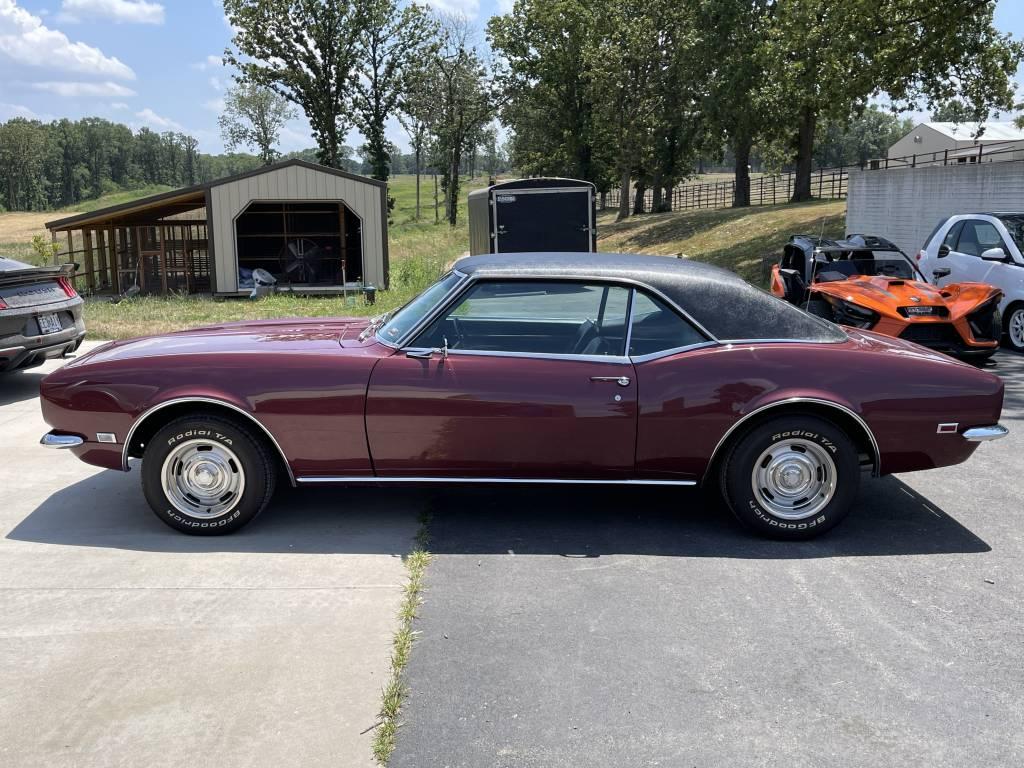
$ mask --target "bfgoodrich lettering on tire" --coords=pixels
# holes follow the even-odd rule
[[[233,419],[212,415],[197,415],[176,419],[164,427],[150,440],[143,457],[142,472],[143,490],[148,503],[159,518],[172,528],[192,535],[219,535],[233,532],[250,522],[268,503],[275,486],[275,466],[261,438]]]
[[[796,415],[777,417],[752,428],[738,439],[723,463],[720,480],[723,496],[736,517],[746,526],[762,534],[783,539],[805,539],[821,534],[839,523],[848,513],[856,497],[860,473],[858,451],[851,439],[835,424],[817,417]]]

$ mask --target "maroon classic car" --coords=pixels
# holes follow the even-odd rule
[[[400,310],[373,319],[286,320],[232,324],[106,344],[42,380],[42,414],[51,427],[42,444],[69,449],[87,463],[122,471],[140,457],[143,491],[160,520],[188,534],[218,534],[239,530],[266,506],[279,479],[295,485],[373,483],[611,483],[717,487],[739,520],[762,534],[803,539],[831,528],[851,510],[862,471],[883,474],[933,468],[965,461],[982,441],[999,437],[1003,386],[998,377],[908,342],[837,326],[803,312],[718,268],[669,258],[598,254],[506,254],[468,258]]]

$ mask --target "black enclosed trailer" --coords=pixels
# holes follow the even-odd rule
[[[595,187],[591,182],[558,178],[532,178],[503,182],[469,193],[468,206],[471,254],[527,252],[595,252],[597,247]]]

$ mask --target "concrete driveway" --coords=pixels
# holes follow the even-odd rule
[[[451,491],[439,497],[433,513],[427,592],[407,679],[412,691],[391,766],[509,767],[739,766],[865,766],[1021,766],[1024,757],[1024,357],[1000,353],[995,369],[1008,381],[1004,419],[1011,437],[982,447],[969,462],[958,467],[864,482],[857,507],[846,522],[821,540],[789,544],[752,538],[722,513],[709,509],[699,494],[654,489]]]
[[[36,443],[46,428],[38,412],[38,381],[51,365],[0,379],[0,597],[0,766],[372,766],[371,745],[405,573],[401,557],[410,547],[421,502],[419,493],[377,495],[372,491],[282,491],[269,510],[243,532],[227,538],[201,539],[178,534],[157,521],[142,499],[137,470],[127,474],[88,467],[70,455],[42,448]]]

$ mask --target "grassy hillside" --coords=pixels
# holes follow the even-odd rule
[[[754,283],[761,283],[761,260],[764,255],[778,255],[789,234],[812,233],[835,237],[844,234],[845,201],[826,201],[801,204],[655,214],[631,218],[616,224],[612,211],[599,215],[599,250],[607,252],[616,251],[681,256],[711,263],[734,271]]]
[[[469,250],[465,203],[468,192],[485,184],[486,179],[463,180],[458,227],[451,229],[443,222],[434,224],[433,179],[425,175],[421,180],[421,218],[415,219],[415,177],[404,175],[392,178],[388,192],[395,200],[389,231],[391,266],[391,290],[380,294],[376,306],[370,308],[354,296],[346,306],[340,298],[298,297],[280,294],[255,302],[247,300],[213,300],[208,297],[140,297],[114,304],[106,296],[89,300],[85,318],[92,338],[122,338],[233,320],[298,316],[325,316],[345,314],[374,314],[401,305],[440,275],[447,265]],[[787,236],[801,231],[835,236],[842,234],[846,203],[838,201],[734,210],[730,209],[647,215],[615,223],[612,211],[599,215],[599,248],[603,251],[638,252],[699,259],[732,269],[751,281],[760,282],[761,257],[778,254]],[[31,236],[46,233],[42,223],[71,212],[0,214],[0,253],[24,260],[31,260]],[[131,193],[119,193],[96,201],[92,209],[129,201]],[[164,188],[139,189],[134,195],[152,194]]]

